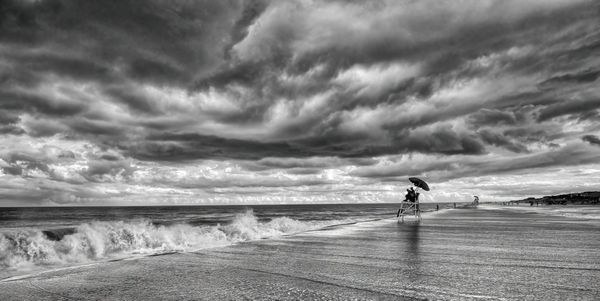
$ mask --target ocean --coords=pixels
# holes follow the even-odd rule
[[[313,205],[289,206],[54,208],[2,208],[0,251],[3,277],[0,281],[0,300],[59,300],[66,299],[123,300],[600,300],[600,206],[504,206],[481,205],[477,208],[451,208],[453,204],[445,204],[436,212],[434,204],[423,205],[424,212],[421,222],[399,223],[395,216],[397,204],[362,204],[358,205]]]
[[[26,272],[112,259],[175,252],[184,252],[297,233],[329,226],[374,220],[392,217],[398,208],[398,204],[328,204],[324,205],[267,205],[245,206],[164,206],[142,207],[36,207],[0,208],[0,279]],[[433,211],[436,204],[422,204],[422,211]],[[439,204],[443,208],[448,208],[454,204]]]

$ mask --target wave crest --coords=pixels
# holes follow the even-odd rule
[[[279,217],[268,222],[260,223],[251,210],[236,216],[233,221],[227,225],[207,226],[193,226],[188,224],[154,225],[148,220],[141,220],[129,222],[119,221],[98,221],[82,224],[70,231],[61,230],[59,237],[53,232],[31,229],[0,233],[0,266],[7,268],[83,263],[107,258],[139,254],[152,254],[179,251],[191,251],[206,248],[224,246],[240,242],[301,232],[318,228],[337,223],[340,221],[300,221],[285,217]]]

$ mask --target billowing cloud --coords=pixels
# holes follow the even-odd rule
[[[587,142],[593,145],[599,145],[600,147],[600,139],[598,136],[592,135],[586,135],[582,137],[582,140]]]
[[[600,56],[600,4],[590,0],[515,1],[471,0],[457,2],[417,1],[263,1],[259,0],[197,1],[129,0],[110,3],[63,0],[7,1],[0,2],[0,179],[0,196],[14,204],[117,204],[131,202],[199,203],[392,201],[398,193],[396,185],[412,174],[423,176],[440,189],[427,200],[468,197],[459,190],[472,186],[473,177],[483,177],[480,194],[496,199],[542,194],[561,188],[542,182],[537,190],[523,184],[523,173],[532,172],[542,179],[558,170],[584,182],[598,167],[597,147],[600,118]],[[563,189],[573,189],[570,181]]]

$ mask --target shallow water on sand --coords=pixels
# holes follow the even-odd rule
[[[421,223],[398,224],[394,218],[339,226],[272,239],[248,242],[227,247],[101,264],[42,274],[25,279],[0,282],[0,300],[52,300],[59,296],[69,298],[153,300],[205,299],[210,300],[316,300],[392,300],[405,299],[462,300],[600,300],[600,290],[597,285],[600,275],[600,224],[589,220],[550,215],[543,212],[525,212],[502,208],[446,210],[424,215]]]

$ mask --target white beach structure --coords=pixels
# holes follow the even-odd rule
[[[421,219],[421,214],[418,197],[414,202],[410,201],[404,201],[400,203],[400,208],[398,218],[398,223],[402,223],[406,221],[414,221],[419,222]]]

